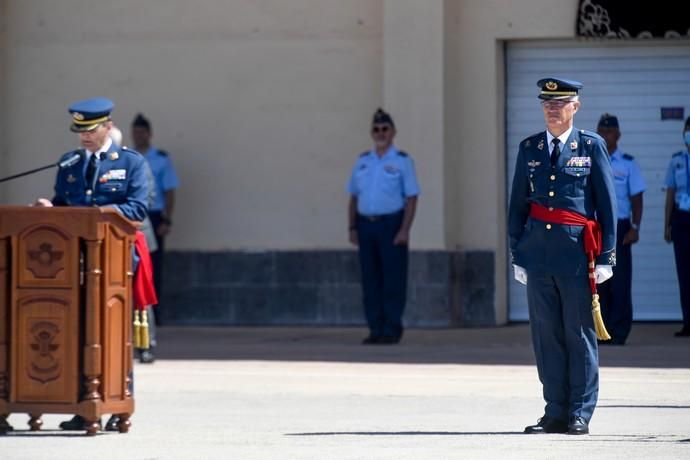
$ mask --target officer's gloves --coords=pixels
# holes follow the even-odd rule
[[[526,270],[522,267],[513,264],[514,272],[514,276],[516,280],[520,283],[524,285],[527,285],[527,274]]]
[[[611,265],[596,265],[595,269],[596,283],[600,284],[611,278],[613,275],[613,270]]]
[[[596,265],[595,270],[596,283],[600,284],[611,278],[613,275],[613,270],[611,265]],[[514,271],[514,278],[520,283],[527,286],[527,274],[526,270],[522,267],[517,265],[513,265]]]

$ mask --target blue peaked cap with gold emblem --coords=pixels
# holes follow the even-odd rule
[[[100,124],[110,120],[110,115],[114,107],[114,102],[106,98],[91,98],[77,102],[71,105],[68,110],[72,115],[72,124],[69,129],[74,132],[84,132],[93,130]]]
[[[538,98],[544,100],[570,100],[578,96],[580,89],[584,86],[580,82],[572,80],[567,80],[551,77],[547,78],[544,78],[538,81],[537,85],[541,90]]]

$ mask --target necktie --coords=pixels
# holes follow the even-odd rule
[[[550,157],[552,167],[553,167],[557,164],[558,158],[560,154],[560,150],[559,145],[560,141],[558,138],[554,138],[551,143],[555,144]]]
[[[96,173],[97,167],[97,154],[93,153],[91,156],[87,165],[86,174],[85,176],[87,188],[92,190],[94,186],[94,181]]]

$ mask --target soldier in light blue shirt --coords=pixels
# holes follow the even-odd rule
[[[613,277],[599,286],[602,315],[611,339],[600,344],[624,345],[631,330],[633,319],[633,311],[631,291],[632,279],[632,253],[631,248],[639,239],[639,231],[643,209],[643,195],[645,184],[638,165],[633,156],[623,152],[617,147],[621,134],[618,118],[614,115],[605,112],[598,121],[597,132],[606,142],[611,162],[617,202],[617,237],[616,252],[617,258]]]
[[[149,216],[155,232],[157,250],[151,254],[153,266],[155,288],[160,297],[162,281],[163,261],[165,249],[165,239],[171,229],[175,198],[175,191],[179,186],[179,181],[169,155],[165,151],[158,149],[151,145],[152,131],[151,122],[139,113],[132,122],[132,139],[136,149],[144,155],[153,174],[155,183],[154,203],[149,209]],[[140,359],[141,363],[151,363],[155,360],[154,349],[156,344],[152,342],[150,348],[141,352]],[[154,316],[152,307],[148,307],[147,311],[151,322],[155,322],[159,315]]]
[[[690,116],[685,123],[683,135],[684,137],[685,149],[675,153],[672,157],[666,174],[665,183],[667,189],[665,209],[665,227],[664,238],[669,243],[673,243],[680,295],[683,319],[683,328],[674,334],[678,337],[690,337]]]
[[[406,299],[408,248],[410,232],[415,213],[419,188],[412,158],[394,146],[393,142],[396,132],[392,117],[379,108],[373,116],[371,135],[375,145],[373,149],[360,155],[353,168],[347,189],[350,196],[348,213],[350,242],[358,247],[362,278],[363,296],[366,318],[371,333],[364,339],[363,344],[394,344],[399,342],[403,333],[402,317]]]

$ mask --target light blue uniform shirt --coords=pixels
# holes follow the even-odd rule
[[[690,211],[690,153],[687,151],[682,151],[673,155],[666,174],[665,183],[666,187],[670,187],[675,189],[675,202],[679,209],[686,211]]]
[[[374,150],[361,154],[353,168],[347,189],[349,193],[357,198],[358,212],[363,215],[371,216],[395,213],[403,209],[407,198],[417,196],[420,192],[415,172],[414,163],[411,157],[392,146],[380,159]]]
[[[151,146],[144,155],[149,164],[155,179],[156,189],[154,204],[149,211],[163,211],[165,208],[165,192],[179,188],[179,181],[171,160],[167,153],[162,152]]]
[[[620,149],[616,149],[610,157],[612,170],[614,178],[614,182],[617,201],[617,219],[630,219],[631,215],[631,206],[630,197],[643,192],[647,189],[638,164],[630,155],[623,154]]]

